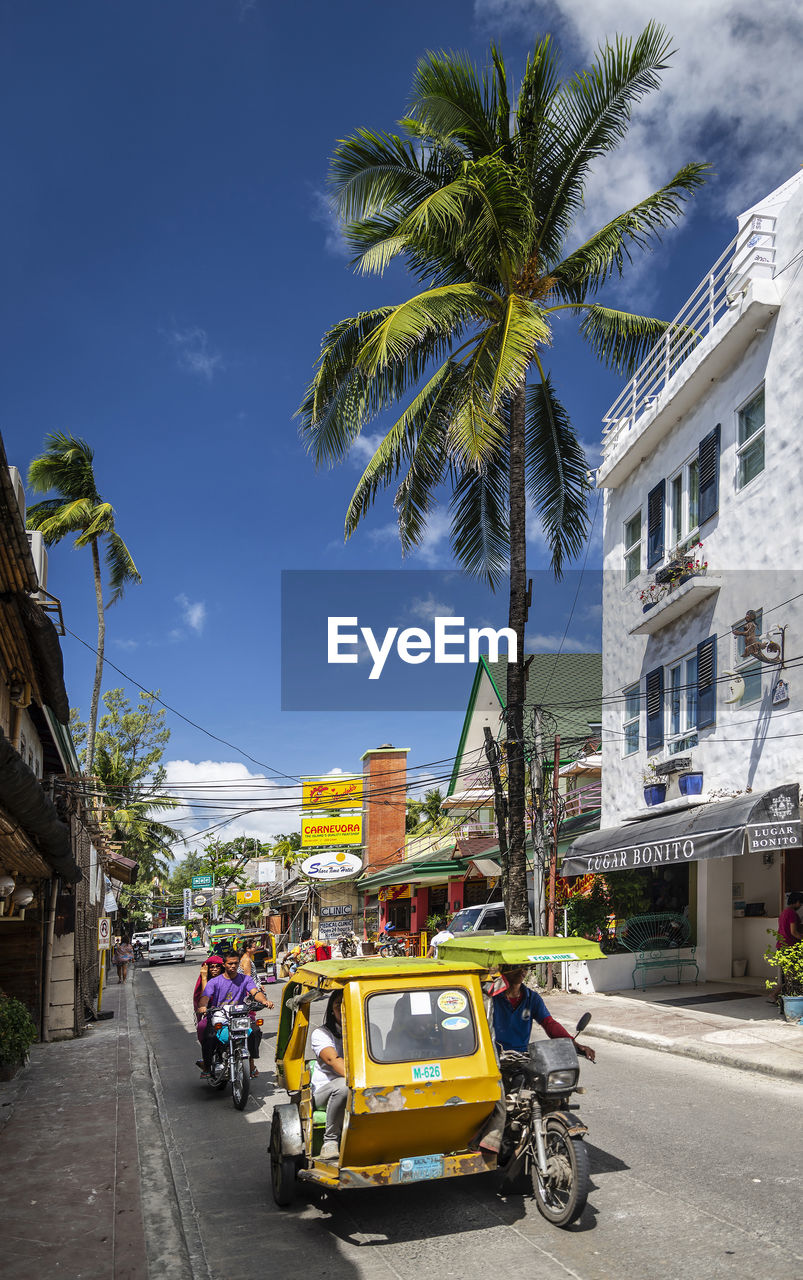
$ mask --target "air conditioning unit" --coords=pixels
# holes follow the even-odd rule
[[[24,486],[21,474],[17,468],[9,465],[8,470],[11,482],[21,515],[24,524],[26,517],[26,503]]]
[[[43,534],[39,531],[28,531],[27,536],[40,590],[47,591],[48,564],[47,552]]]

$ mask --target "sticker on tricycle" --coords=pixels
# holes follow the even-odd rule
[[[447,1014],[460,1014],[465,1010],[467,1003],[467,999],[464,993],[458,990],[450,990],[442,992],[437,999],[438,1008],[443,1012]]]
[[[430,1063],[428,1064],[416,1064],[412,1066],[412,1078],[413,1082],[442,1080],[441,1063]]]
[[[399,1178],[400,1182],[409,1182],[443,1177],[443,1159],[441,1155],[426,1155],[401,1159]]]
[[[470,1021],[467,1017],[452,1016],[444,1019],[441,1025],[446,1030],[461,1030],[470,1026]]]
[[[579,957],[574,953],[565,952],[561,953],[557,952],[539,955],[531,955],[526,958],[533,963],[538,963],[564,961],[576,961]]]

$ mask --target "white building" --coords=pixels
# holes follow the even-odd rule
[[[654,909],[687,907],[702,980],[729,979],[746,959],[748,976],[761,979],[770,973],[762,960],[785,890],[803,888],[798,797],[803,747],[803,174],[798,174],[739,217],[737,235],[607,414],[598,484],[604,491],[603,682],[603,828],[574,842],[564,873],[648,867]],[[646,807],[642,776],[649,761],[668,784],[665,803]],[[603,962],[602,990],[627,985],[632,956]],[[703,773],[701,796],[680,796],[679,770]],[[758,644],[745,654],[750,637],[731,633],[752,609]]]

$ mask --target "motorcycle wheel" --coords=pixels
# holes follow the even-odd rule
[[[210,1074],[209,1078],[213,1088],[217,1090],[224,1090],[228,1081],[228,1077],[226,1069],[226,1062],[220,1050],[216,1049],[213,1054]]]
[[[390,944],[386,944],[379,947],[378,952],[379,957],[384,958],[390,958],[393,954],[393,950]]]
[[[549,1120],[545,1136],[546,1151],[550,1172],[545,1180],[540,1176],[535,1158],[531,1162],[533,1189],[537,1207],[543,1217],[555,1226],[567,1226],[581,1216],[586,1204],[589,1186],[589,1166],[588,1153],[582,1138],[569,1136],[563,1124]]]
[[[250,1073],[245,1070],[244,1059],[238,1056],[235,1060],[234,1069],[234,1078],[232,1082],[232,1099],[235,1109],[243,1111],[250,1095]]]
[[[278,1115],[273,1116],[269,1149],[271,1165],[271,1183],[274,1202],[281,1207],[286,1207],[293,1201],[295,1191],[297,1167],[295,1159],[284,1155],[282,1151],[281,1128]]]

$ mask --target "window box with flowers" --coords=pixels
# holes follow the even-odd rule
[[[698,541],[685,548],[679,546],[674,549],[666,565],[657,571],[653,581],[638,595],[645,613],[672,591],[692,577],[706,574],[709,562],[703,558],[703,544]]]

